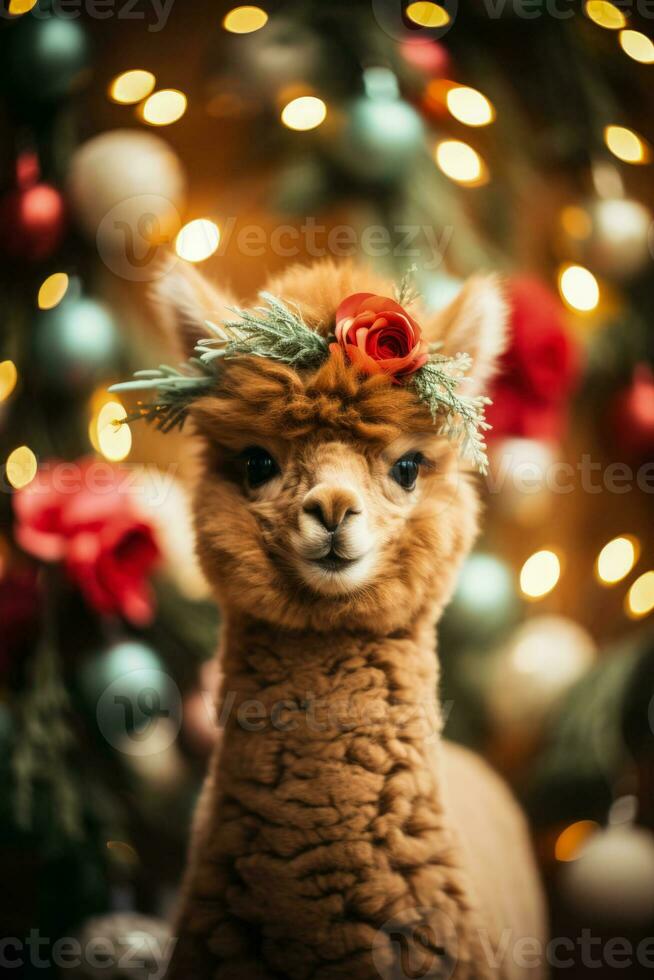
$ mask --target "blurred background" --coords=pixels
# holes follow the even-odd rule
[[[0,332],[0,814],[2,935],[24,941],[38,928],[42,966],[15,944],[2,950],[15,975],[58,976],[51,946],[61,937],[129,936],[135,947],[164,930],[183,864],[189,819],[216,731],[212,709],[218,617],[192,555],[187,489],[193,459],[182,435],[114,424],[127,410],[106,388],[136,368],[173,359],[147,307],[148,288],[176,262],[191,262],[248,303],[269,274],[297,261],[358,255],[396,279],[412,264],[425,305],[436,311],[456,295],[468,273],[501,270],[511,305],[510,344],[494,386],[483,536],[465,568],[439,637],[448,735],[481,751],[506,776],[527,809],[551,905],[555,974],[601,977],[618,967],[635,977],[654,966],[654,506],[654,230],[654,9],[644,1],[503,0],[272,2],[247,7],[203,0],[9,0],[0,17],[0,242],[2,289]],[[151,976],[147,971],[108,970],[102,976]]]

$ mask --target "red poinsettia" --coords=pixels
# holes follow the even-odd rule
[[[493,401],[487,412],[487,419],[492,425],[491,437],[515,436],[540,439],[559,439],[564,429],[568,402],[578,381],[580,366],[578,350],[565,325],[563,309],[558,299],[539,279],[516,278],[509,284],[508,295],[511,307],[508,347],[500,363],[500,369],[490,393]]]
[[[17,541],[25,551],[44,561],[62,561],[71,580],[76,583],[94,609],[103,614],[120,614],[138,626],[151,621],[153,613],[153,598],[148,576],[159,557],[159,549],[151,528],[136,511],[120,469],[87,459],[79,464],[60,464],[53,462],[40,469],[32,484],[14,494],[14,508],[17,520],[15,535]]]
[[[428,358],[427,344],[423,341],[419,325],[398,303],[387,297],[363,292],[354,294],[342,301],[336,312],[335,342],[329,346],[331,350],[342,350],[350,361],[364,374],[387,374],[396,382],[414,373],[425,364]]]

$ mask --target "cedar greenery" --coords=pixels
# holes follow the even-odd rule
[[[163,364],[157,369],[135,372],[133,380],[112,386],[109,391],[154,391],[155,398],[139,404],[137,410],[126,418],[126,423],[143,418],[165,432],[183,425],[191,402],[214,389],[222,361],[245,355],[251,355],[279,361],[296,368],[315,369],[329,356],[329,341],[306,326],[300,314],[269,293],[260,293],[265,305],[250,310],[234,309],[237,319],[220,324],[205,321],[211,335],[198,341],[193,355],[178,369]],[[429,362],[407,379],[421,401],[427,405],[435,423],[440,422],[440,433],[459,442],[462,453],[473,461],[481,473],[487,473],[487,461],[484,433],[490,427],[485,418],[485,407],[490,400],[482,396],[459,395],[459,387],[471,365],[471,358],[464,353],[449,357],[439,353],[439,344],[431,344]],[[405,303],[410,302],[410,271],[403,279],[397,291]]]

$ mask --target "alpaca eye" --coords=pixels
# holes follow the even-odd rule
[[[267,482],[279,472],[276,462],[267,450],[261,447],[254,446],[246,449],[243,454],[246,465],[246,474],[247,482],[250,488],[256,488]]]
[[[423,457],[421,453],[417,452],[408,454],[397,460],[391,469],[390,473],[393,479],[405,490],[409,491],[414,489]]]

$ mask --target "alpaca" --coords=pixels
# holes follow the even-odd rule
[[[224,615],[220,654],[224,678],[218,701],[224,725],[197,809],[177,924],[177,946],[169,967],[168,980],[364,980],[413,977],[508,978],[543,976],[544,907],[523,817],[502,782],[473,754],[442,740],[434,630],[476,534],[479,510],[474,483],[451,440],[444,436],[409,389],[379,376],[363,376],[335,352],[317,370],[303,371],[259,357],[234,358],[221,369],[220,386],[191,405],[191,419],[203,451],[194,505],[198,555]],[[474,277],[448,309],[428,318],[414,300],[411,309],[428,340],[441,342],[445,351],[467,351],[474,359],[473,384],[482,391],[503,345],[505,309],[495,278]],[[299,308],[307,325],[324,336],[333,333],[335,310],[343,298],[361,290],[392,296],[391,285],[355,265],[326,262],[292,269],[268,284],[268,291]],[[181,264],[158,288],[161,311],[187,353],[231,301]]]

